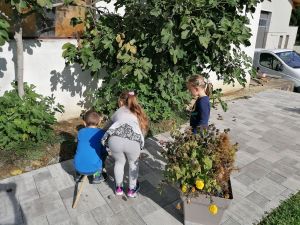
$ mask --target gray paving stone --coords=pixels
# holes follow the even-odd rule
[[[254,180],[256,180],[260,179],[270,172],[268,169],[256,163],[253,162],[249,164],[242,168],[241,173],[242,173],[248,176]]]
[[[23,192],[26,192],[31,190],[36,189],[36,185],[32,175],[29,173],[28,172],[26,176],[25,174],[22,176],[17,176],[19,177],[15,179],[16,187],[16,191],[17,195],[18,195]]]
[[[280,195],[278,195],[267,204],[264,209],[266,211],[264,212],[269,212],[274,209],[278,207],[282,201],[284,201],[286,198],[284,196]]]
[[[282,186],[282,185],[277,183],[273,181],[268,178],[265,177],[259,180],[258,180],[251,185],[250,186],[251,189],[262,195],[266,198],[270,200],[274,199],[275,197],[279,195],[284,191],[286,190],[286,187]]]
[[[230,218],[223,223],[220,225],[243,225],[239,223],[235,220],[231,218]]]
[[[174,225],[178,224],[182,225],[182,223],[178,221],[178,220],[168,213],[163,209],[160,209],[156,211],[149,215],[144,217],[143,219],[147,225],[155,225],[159,224],[170,225]]]
[[[272,144],[267,142],[260,139],[253,139],[251,140],[247,142],[246,141],[246,145],[254,148],[258,150],[262,151],[271,147],[272,147]]]
[[[21,204],[22,203],[38,199],[40,197],[38,192],[36,188],[25,192],[20,193],[18,196],[18,200]]]
[[[265,176],[275,182],[280,184],[286,180],[287,178],[275,172],[271,172]]]
[[[143,220],[138,214],[132,207],[130,207],[114,216],[117,216],[121,222],[121,224],[132,225],[146,225],[146,224]]]
[[[248,200],[254,203],[260,207],[260,208],[264,208],[266,205],[270,200],[266,198],[260,194],[254,191],[252,193],[245,197],[248,199]]]
[[[257,153],[256,156],[260,158],[264,159],[273,163],[274,163],[282,158],[282,155],[278,154],[279,153],[274,153],[274,149],[278,149],[274,147],[273,147],[269,149],[266,149]]]
[[[98,224],[90,212],[87,212],[89,213],[85,213],[80,215],[75,219],[77,220],[73,220],[72,223],[74,225],[96,225]]]
[[[6,193],[2,193],[0,197],[1,201],[0,208],[0,224],[14,224],[23,223],[23,220],[19,203],[18,202],[14,192],[4,192]]]
[[[267,160],[262,158],[259,158],[255,160],[254,163],[258,163],[257,164],[264,167],[268,170],[272,170],[272,162],[271,162]]]
[[[297,172],[297,169],[293,167],[282,164],[277,161],[278,162],[274,163],[273,167],[273,171],[274,171],[285,177],[287,177],[287,178],[293,175]]]
[[[26,217],[26,222],[23,224],[28,225],[49,225],[47,218],[44,214],[43,216],[33,217],[35,218],[30,217]]]
[[[40,196],[44,196],[49,194],[50,193],[57,191],[57,189],[55,181],[53,178],[49,178],[51,179],[40,180],[42,181],[36,181],[35,183]]]
[[[243,225],[251,224],[254,222],[264,214],[263,210],[255,204],[248,200],[249,199],[244,199],[243,201],[237,202],[239,203],[232,205],[228,210],[230,211],[228,212],[230,217],[239,223]]]
[[[114,213],[113,212],[111,208],[110,209],[109,205],[105,204],[106,205],[103,205],[92,210],[91,209],[91,214],[99,225],[101,222],[106,220],[106,218],[108,218],[112,217]]]
[[[72,223],[70,219],[69,215],[66,209],[62,208],[64,209],[59,210],[59,212],[47,213],[47,218],[49,225],[55,225],[59,224],[66,225],[72,225]]]
[[[23,211],[24,215],[26,215],[26,217],[29,217],[33,219],[42,215],[45,215],[46,213],[46,212],[42,203],[39,198],[35,200],[29,202],[21,203],[21,207]]]
[[[300,189],[300,177],[290,177],[286,179],[282,184],[284,186],[294,191],[299,191]]]
[[[236,175],[235,179],[243,184],[247,186],[251,184],[256,180],[250,177],[245,174],[241,174],[237,176]]]
[[[115,216],[111,217],[104,217],[106,218],[98,223],[100,225],[122,225],[122,223],[119,217]]]
[[[282,196],[286,198],[289,198],[293,193],[294,195],[294,191],[291,190],[287,188],[286,190],[281,193]]]
[[[280,160],[276,162],[287,166],[293,166],[298,163],[298,161],[290,157],[286,157],[288,156],[284,157]]]
[[[260,151],[256,149],[251,147],[246,147],[248,148],[244,148],[244,152],[245,151],[249,153],[254,155]]]
[[[247,186],[241,183],[235,179],[233,179],[235,178],[231,179],[232,190],[233,194],[233,198],[237,201],[239,201],[243,199],[253,191],[253,190],[250,189],[249,186]]]
[[[51,173],[48,171],[45,171],[41,172],[37,174],[33,175],[33,177],[35,181],[35,182],[39,182],[50,179],[52,178]]]
[[[241,168],[256,160],[258,157],[256,155],[250,154],[245,151],[238,151],[236,154],[236,164],[238,168]]]
[[[132,206],[141,218],[143,218],[148,215],[161,208],[160,207],[160,206],[147,197],[143,196],[142,196],[135,202],[137,203],[132,205]]]

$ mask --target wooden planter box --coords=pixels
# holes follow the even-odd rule
[[[205,195],[200,195],[200,196],[196,198],[192,198],[190,203],[187,203],[187,199],[183,199],[184,223],[186,225],[219,225],[221,222],[223,215],[225,211],[230,205],[232,200],[233,200],[233,196],[230,196],[232,197],[228,199],[217,197],[212,197],[213,201],[213,203],[217,205],[218,207],[218,212],[216,215],[212,215],[209,211],[209,207],[211,203],[210,201],[210,197]]]

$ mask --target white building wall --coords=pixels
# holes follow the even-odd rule
[[[49,96],[53,94],[56,99],[56,101],[65,106],[65,114],[57,114],[57,119],[62,120],[77,117],[79,116],[83,108],[79,105],[82,101],[87,108],[89,106],[88,97],[88,92],[96,90],[100,85],[98,79],[91,77],[88,72],[83,72],[78,65],[65,67],[65,62],[62,56],[62,45],[67,42],[71,42],[75,43],[77,41],[70,39],[63,40],[54,39],[52,40],[24,40],[24,47],[28,50],[24,52],[24,81],[35,85],[38,93]],[[13,53],[15,50],[15,44],[12,40],[9,44],[5,44],[0,52],[0,96],[2,96],[6,90],[12,90],[11,83],[15,78],[15,69]]]
[[[88,94],[93,92],[102,85],[97,78],[92,78],[88,72],[82,72],[79,65],[65,67],[65,61],[62,56],[62,45],[67,42],[77,43],[72,39],[45,39],[43,40],[24,40],[25,51],[24,54],[24,81],[35,85],[38,93],[48,96],[52,94],[56,97],[56,101],[65,106],[65,113],[57,115],[58,120],[63,120],[78,117],[84,108],[89,106],[89,101]],[[15,78],[15,66],[14,61],[15,43],[11,41],[0,48],[0,97],[7,90],[12,89],[10,84]],[[253,36],[251,38],[251,46],[243,49],[250,57],[253,57],[256,37],[256,33],[259,19],[260,5],[258,9],[251,20],[251,27]],[[222,81],[218,81],[213,73],[210,79],[215,88],[222,88],[224,92],[231,92],[243,88],[237,82],[235,86],[229,85],[224,86]],[[113,5],[111,4],[107,6],[109,10],[114,10]],[[120,9],[117,13],[124,14],[124,9]],[[248,75],[247,79],[249,82],[250,78]]]
[[[278,47],[280,36],[283,36],[282,44],[280,48],[284,48],[286,40],[288,34],[289,35],[287,48],[292,50],[295,43],[298,27],[289,26],[292,9],[293,6],[291,0],[273,0],[271,1],[265,1],[262,3],[261,10],[271,12],[272,14],[268,33],[267,34],[266,44],[266,48],[271,49],[277,49]]]

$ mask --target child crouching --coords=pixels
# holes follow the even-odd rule
[[[101,120],[99,114],[93,111],[88,111],[84,116],[84,122],[85,128],[80,129],[77,136],[77,141],[78,141],[76,153],[74,159],[74,164],[76,172],[75,181],[78,182],[82,175],[93,175],[93,183],[99,183],[105,180],[103,176],[102,171],[105,159],[107,155],[107,151],[100,141],[103,136],[105,132],[101,129],[97,127]]]

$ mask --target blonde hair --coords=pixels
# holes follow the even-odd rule
[[[144,112],[142,108],[138,102],[136,94],[132,91],[123,91],[119,97],[119,101],[121,101],[131,112],[137,116],[139,123],[139,125],[143,133],[146,134],[148,130],[149,126],[149,123],[147,115]]]
[[[190,77],[189,78],[187,82],[187,86],[190,86],[196,88],[200,87],[200,88],[204,89],[207,96],[211,96],[212,95],[213,85],[210,83],[206,82],[204,77],[200,75],[194,75]]]

